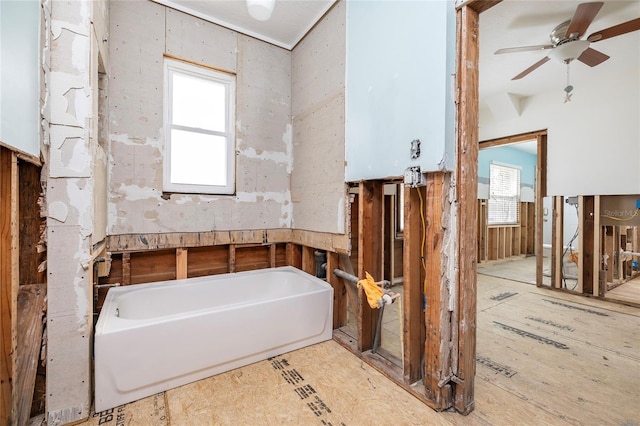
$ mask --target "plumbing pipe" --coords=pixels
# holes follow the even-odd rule
[[[378,348],[379,348],[380,343],[380,339],[382,324],[382,320],[386,303],[383,303],[381,307],[380,308],[380,312],[377,323],[376,328],[373,345],[372,349],[372,353],[376,353]]]
[[[334,275],[335,275],[340,278],[344,279],[354,284],[358,284],[359,278],[353,275],[343,271],[337,268],[336,267],[333,271]]]

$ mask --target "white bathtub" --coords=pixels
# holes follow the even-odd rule
[[[97,323],[95,333],[95,412],[101,411],[163,391],[293,350],[330,339],[332,335],[333,288],[323,281],[291,266],[269,269],[113,288],[109,290]]]

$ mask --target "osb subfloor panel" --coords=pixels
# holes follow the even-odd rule
[[[335,342],[331,341],[305,348],[175,389],[95,415],[84,425],[341,425],[579,425],[640,425],[640,311],[635,308],[543,289],[493,277],[479,276],[478,289],[477,370],[475,394],[476,408],[467,418],[455,413],[436,413],[385,378]]]

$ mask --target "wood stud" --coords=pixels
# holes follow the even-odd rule
[[[455,409],[466,415],[474,409],[474,382],[476,363],[476,337],[477,271],[477,195],[478,173],[478,125],[479,121],[478,104],[479,64],[479,12],[472,8],[489,6],[480,1],[472,1],[464,4],[456,11],[457,45],[457,120],[458,125],[456,145],[457,153],[456,181],[458,208],[456,220],[457,225],[457,246],[458,275],[456,283],[458,312],[454,312],[453,322],[458,327],[454,344],[457,357],[453,361],[458,382],[455,387]]]

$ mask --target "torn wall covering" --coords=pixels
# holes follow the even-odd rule
[[[42,78],[41,83],[43,177],[46,181],[47,246],[47,391],[47,421],[49,425],[68,424],[88,417],[91,403],[91,336],[93,332],[93,299],[92,264],[94,243],[103,238],[105,230],[96,230],[96,193],[104,193],[105,180],[95,171],[105,165],[105,154],[98,142],[97,128],[98,104],[96,100],[98,89],[97,80],[99,50],[107,37],[108,7],[106,1],[42,1]]]
[[[291,183],[291,189],[293,206],[294,228],[344,234],[349,207],[345,194],[345,111],[346,2],[339,2],[331,10],[295,48],[292,55],[292,79],[293,151],[294,165]]]
[[[187,232],[287,228],[291,226],[290,176],[293,168],[291,117],[290,52],[150,1],[110,2],[110,66],[109,99],[110,123],[108,179],[109,183],[108,206],[108,234]],[[162,198],[164,136],[163,127],[163,58],[165,54],[236,72],[236,159],[236,196],[178,194]]]

